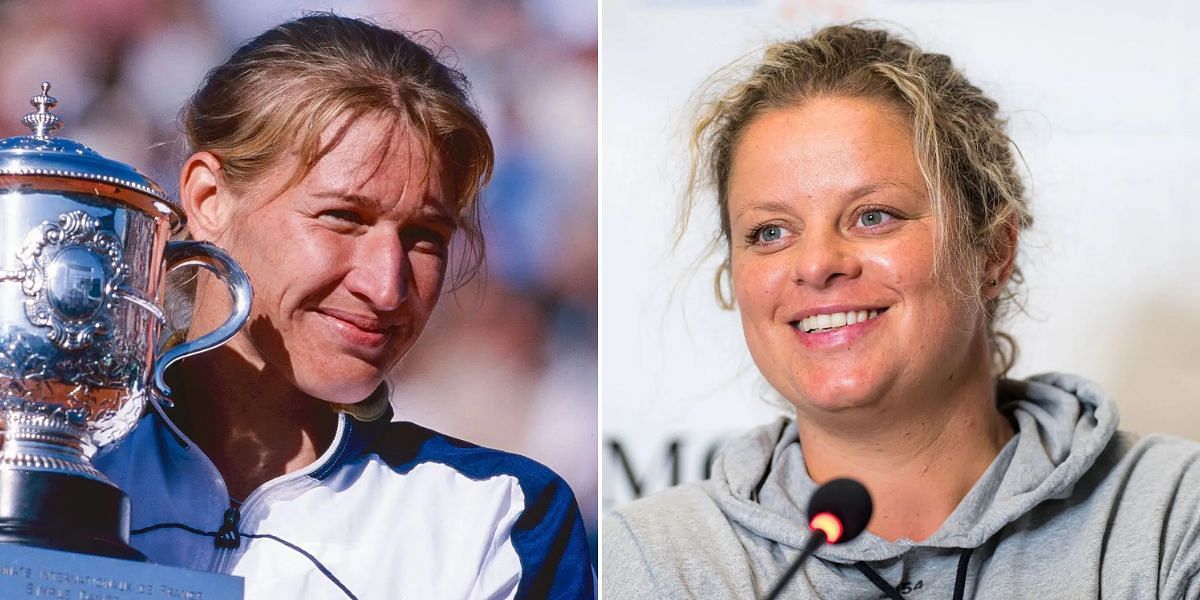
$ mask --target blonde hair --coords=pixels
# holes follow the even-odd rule
[[[284,155],[298,150],[299,163],[287,186],[296,184],[326,154],[336,146],[351,121],[370,113],[390,114],[421,138],[430,161],[438,160],[468,249],[468,258],[460,264],[460,275],[472,276],[482,263],[484,251],[478,206],[479,193],[490,178],[494,160],[493,145],[483,123],[468,96],[468,85],[464,74],[441,62],[434,52],[408,35],[361,20],[325,13],[313,13],[268,30],[239,47],[226,62],[209,71],[203,83],[184,108],[181,118],[191,152],[208,151],[220,160],[224,180],[236,190],[252,184],[277,165]],[[320,136],[339,119],[349,116],[324,145]]]
[[[770,45],[750,75],[726,88],[719,96],[703,105],[691,139],[692,164],[680,221],[685,227],[701,187],[716,188],[721,230],[713,243],[729,248],[728,186],[735,145],[754,118],[773,109],[795,107],[812,98],[845,96],[876,100],[896,109],[908,120],[914,139],[914,150],[929,194],[939,239],[935,273],[947,267],[954,274],[981,272],[980,255],[986,263],[1015,251],[1016,234],[1031,224],[1024,187],[1017,170],[1017,151],[1005,132],[1006,121],[998,115],[998,105],[965,78],[945,55],[924,52],[912,44],[884,30],[845,25],[822,28],[807,38]],[[1003,375],[1014,363],[1017,349],[1014,339],[996,328],[996,321],[1016,302],[1015,290],[1023,280],[1016,265],[996,299],[984,303],[977,280],[961,292],[983,303],[988,315],[988,334],[995,372]],[[718,299],[729,309],[733,305],[721,292],[721,278],[729,273],[728,253],[717,275]]]

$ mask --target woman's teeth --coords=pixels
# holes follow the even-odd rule
[[[863,322],[876,317],[881,313],[878,309],[868,311],[853,311],[809,316],[800,321],[799,328],[807,333],[819,331],[826,331]]]

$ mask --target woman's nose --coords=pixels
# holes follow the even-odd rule
[[[820,230],[816,228],[810,228],[803,233],[799,242],[794,248],[793,261],[793,279],[795,283],[819,289],[828,287],[843,279],[852,279],[861,273],[861,262],[854,251],[853,242],[837,231],[832,229]]]
[[[358,246],[353,255],[353,263],[345,279],[345,284],[348,290],[371,305],[373,309],[382,312],[392,311],[400,307],[408,297],[411,278],[411,267],[400,237],[393,232],[381,230],[370,232],[358,238]]]

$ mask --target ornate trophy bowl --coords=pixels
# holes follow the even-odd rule
[[[128,543],[129,499],[89,462],[96,450],[120,440],[132,431],[149,400],[165,397],[162,373],[173,361],[222,344],[239,330],[249,314],[251,291],[246,275],[229,256],[207,242],[168,242],[168,238],[183,229],[184,217],[159,186],[129,166],[105,158],[80,143],[50,135],[61,123],[49,110],[58,102],[48,95],[49,83],[42,83],[42,92],[30,101],[37,110],[23,118],[33,135],[0,139],[0,439],[0,541],[123,558],[144,559]],[[212,332],[158,354],[160,328],[165,321],[161,307],[165,273],[181,266],[201,266],[225,281],[234,299],[234,312],[224,325]]]

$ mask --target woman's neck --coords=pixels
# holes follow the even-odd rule
[[[852,436],[825,423],[818,424],[800,417],[798,427],[807,469],[812,479],[819,483],[841,476],[855,477],[866,486],[873,498],[874,510],[868,530],[887,540],[908,539],[920,542],[935,533],[987,469],[1013,434],[1012,426],[996,407],[994,381],[987,376],[931,396],[924,400],[905,403],[882,403],[870,420],[874,426],[857,427]]]
[[[232,498],[242,500],[266,481],[311,465],[331,443],[336,430],[336,415],[325,403],[295,389],[286,378],[266,367],[252,365],[231,348],[222,347],[184,361],[173,368],[170,380],[176,405],[169,415],[183,432],[207,454],[223,477]]]

